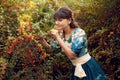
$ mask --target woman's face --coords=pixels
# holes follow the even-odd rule
[[[58,29],[64,30],[66,27],[71,27],[69,25],[71,21],[68,19],[57,19],[56,18],[55,23]]]

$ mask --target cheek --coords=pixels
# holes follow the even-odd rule
[[[70,24],[66,21],[64,24],[64,26],[68,26]]]
[[[63,28],[69,25],[68,21],[61,21],[61,23],[60,21],[58,25]]]

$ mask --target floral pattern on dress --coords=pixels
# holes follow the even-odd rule
[[[85,33],[84,30],[83,30],[80,28],[76,28],[73,34],[72,35],[72,39],[73,37],[71,44],[72,42],[71,48],[78,56],[79,57],[85,55],[87,52],[87,39],[85,38],[87,38]]]
[[[68,47],[72,49],[72,51],[74,51],[78,56],[78,57],[82,56],[87,53],[87,46],[86,35],[84,31],[85,30],[83,30],[80,28],[75,28],[74,32],[72,33],[68,40],[65,40],[65,38],[62,38],[65,43]],[[61,50],[62,51],[64,50],[61,49],[60,46],[57,41],[54,41],[51,46],[51,48],[53,48],[55,50],[60,51],[60,48]]]

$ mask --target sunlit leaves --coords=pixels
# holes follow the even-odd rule
[[[94,57],[100,62],[110,78],[110,79],[114,79],[114,75],[112,75],[111,71],[115,71],[115,75],[117,79],[120,71],[118,67],[119,62],[120,45],[118,44],[120,41],[119,37],[120,33],[119,14],[119,10],[120,6],[119,5],[119,0],[117,4],[116,1],[118,0],[3,0],[1,1],[0,2],[0,56],[3,56],[0,60],[1,61],[5,63],[3,59],[4,59],[10,62],[8,63],[7,64],[7,69],[3,71],[5,75],[3,76],[5,80],[12,80],[23,79],[27,80],[36,78],[38,78],[34,80],[46,80],[50,79],[53,80],[52,69],[53,64],[57,70],[56,72],[57,76],[54,76],[58,79],[61,79],[61,77],[68,78],[70,73],[66,72],[63,76],[62,74],[66,69],[69,70],[70,68],[69,62],[67,60],[65,55],[60,53],[56,54],[50,54],[46,53],[43,47],[40,43],[41,42],[35,38],[39,37],[38,38],[42,36],[47,33],[50,29],[54,27],[54,22],[53,15],[56,9],[57,10],[59,7],[64,6],[68,6],[73,10],[75,18],[83,29],[86,31],[88,37],[88,41],[90,54]],[[50,39],[48,36],[47,40],[49,41]],[[110,66],[110,69],[105,68]],[[60,62],[62,58],[63,62]],[[54,63],[52,62],[54,59]]]
[[[5,79],[10,79],[8,80],[16,79],[20,79],[20,75],[24,73],[25,74],[30,71],[35,70],[36,70],[36,72],[33,73],[37,75],[37,70],[38,71],[41,69],[38,64],[40,64],[44,61],[46,57],[46,53],[44,49],[42,49],[42,47],[39,42],[40,41],[35,40],[36,35],[39,35],[34,31],[36,26],[32,27],[34,25],[32,24],[33,18],[33,14],[36,10],[36,6],[37,6],[34,1],[30,0],[26,1],[12,0],[7,0],[4,4],[0,5],[0,10],[1,8],[0,15],[1,20],[0,27],[0,36],[1,34],[0,43],[0,51],[1,49],[0,55],[4,57],[8,60],[9,64],[7,66],[8,68],[5,72],[4,70],[5,75],[2,77]],[[27,68],[30,68],[30,70],[23,71]],[[38,24],[38,30],[40,29]],[[31,75],[30,77],[32,78],[33,76]],[[26,77],[27,78],[25,75],[24,78]],[[35,77],[38,78],[38,76]],[[1,75],[1,71],[0,73]],[[18,67],[20,68],[17,68]],[[12,75],[9,75],[10,74]]]
[[[7,63],[6,59],[5,59],[2,57],[0,57],[0,79],[1,79],[5,76],[3,76],[5,73],[5,71],[7,67]]]

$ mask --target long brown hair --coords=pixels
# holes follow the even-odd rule
[[[78,22],[75,22],[74,17],[72,11],[69,7],[64,7],[66,6],[60,8],[55,12],[54,17],[55,20],[60,19],[71,19],[70,27],[73,28],[79,27],[80,26],[76,23]]]

